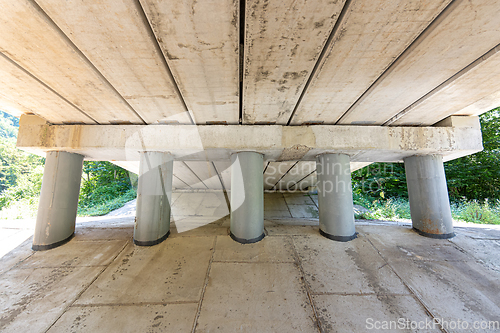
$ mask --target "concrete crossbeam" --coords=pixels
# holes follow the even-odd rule
[[[351,162],[402,162],[404,158],[418,154],[443,156],[444,162],[482,150],[482,138],[478,117],[467,117],[468,121],[460,122],[460,127],[399,127],[361,126],[330,126],[326,125],[306,126],[286,126],[272,125],[264,126],[214,125],[208,126],[176,125],[50,125],[35,116],[22,116],[17,144],[18,148],[43,156],[48,151],[66,151],[83,155],[89,160],[128,161],[139,161],[139,151],[169,151],[175,160],[189,161],[200,160],[218,161],[229,160],[231,154],[242,151],[253,151],[263,154],[266,160],[285,161],[303,160],[314,161],[317,155],[324,153],[340,153],[349,155]]]

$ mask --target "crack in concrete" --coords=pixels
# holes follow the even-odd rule
[[[307,294],[308,299],[314,315],[315,323],[320,333],[324,332],[324,331],[321,325],[316,307],[312,296],[313,294],[306,280],[305,276],[305,272],[302,266],[302,262],[298,253],[297,250],[293,237],[289,236],[292,245],[293,255],[295,259],[295,262],[300,271],[301,275],[301,281],[303,284]]]
[[[201,311],[203,300],[207,286],[209,282],[210,277],[210,273],[212,264],[214,261],[215,250],[217,241],[217,236],[215,236],[214,241],[212,247],[212,253],[208,266],[205,278],[204,285],[202,290],[196,315],[193,324],[192,333],[195,333]]]

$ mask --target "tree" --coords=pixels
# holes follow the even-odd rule
[[[461,198],[472,199],[500,198],[500,107],[480,116],[483,139],[483,143],[484,151],[451,161],[445,163],[445,167],[449,191],[451,197],[457,199]]]
[[[125,170],[109,162],[91,161],[84,161],[83,171],[79,205],[85,207],[100,204],[113,199],[125,193],[131,189],[132,185],[128,171]]]
[[[481,152],[444,163],[450,197],[455,200],[464,198],[469,200],[490,198],[495,199],[500,198],[500,107],[480,115],[484,150]],[[407,189],[404,165],[400,163],[375,163],[352,173],[354,194],[368,196],[373,199],[403,197],[407,197]]]

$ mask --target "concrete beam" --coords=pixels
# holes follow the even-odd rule
[[[57,25],[113,86],[134,110],[148,123],[168,121],[191,124],[190,118],[178,92],[170,72],[166,65],[161,52],[137,1],[116,0],[111,2],[104,2],[97,0],[93,0],[76,3],[72,1],[61,2],[57,0],[38,0],[37,2]]]
[[[2,16],[9,19],[0,20],[0,51],[30,75],[49,87],[76,108],[90,117],[84,123],[93,123],[97,122],[103,124],[116,123],[128,123],[143,124],[144,122],[109,82],[61,30],[34,1],[25,0],[15,1],[9,1],[1,0]],[[30,91],[21,85],[19,89],[29,95]],[[62,123],[58,117],[54,117],[55,123]],[[47,108],[41,102],[43,111]]]
[[[239,2],[230,0],[205,1],[149,0],[139,0],[142,6],[161,49],[176,81],[187,106],[192,113],[195,123],[202,124],[213,121],[221,121],[230,124],[237,124],[239,119],[239,33],[238,29],[239,19]]]
[[[439,0],[424,2],[417,0],[371,0],[369,1],[350,1],[333,34],[331,43],[325,46],[325,56],[319,60],[318,71],[311,80],[306,93],[297,108],[291,124],[298,125],[309,122],[322,122],[326,124],[334,124],[356,101],[387,69],[394,61],[436,17],[451,0]],[[366,118],[355,119],[362,123]]]
[[[245,29],[243,95],[243,124],[265,123],[287,124],[296,104],[307,81],[338,18],[346,1],[330,1],[288,0],[266,2],[250,0],[246,2]]]
[[[426,29],[415,41],[386,71],[340,119],[338,124],[359,124],[361,121],[366,124],[383,124],[407,108],[434,89],[485,54],[500,43],[500,24],[498,20],[500,13],[500,3],[496,0],[456,0],[451,3]],[[416,121],[426,125],[432,124],[439,120],[433,119],[430,124],[425,122],[426,115],[432,115],[433,110],[421,109],[416,114],[423,114]],[[489,75],[495,73],[498,69],[494,69]],[[448,115],[444,114],[441,119]],[[459,95],[461,101],[463,96]]]
[[[169,151],[175,160],[189,161],[200,160],[218,161],[229,160],[231,154],[242,151],[255,151],[265,155],[265,160],[284,161],[314,161],[317,155],[324,153],[340,153],[349,155],[351,162],[401,162],[404,158],[417,154],[431,154],[442,155],[445,161],[474,153],[482,150],[481,130],[472,123],[467,127],[391,127],[369,126],[280,126],[276,125],[262,126],[227,126],[217,125],[205,126],[183,125],[109,125],[103,126],[81,125],[49,125],[36,116],[22,116],[17,145],[20,149],[41,155],[48,151],[66,151],[83,155],[89,160],[128,161],[139,161],[139,151]]]

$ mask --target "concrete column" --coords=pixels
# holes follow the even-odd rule
[[[47,152],[38,211],[33,241],[32,249],[36,251],[47,250],[61,245],[70,240],[74,234],[78,203],[83,162],[84,156],[77,154],[57,151]]]
[[[254,243],[264,239],[264,199],[263,176],[263,155],[255,152],[240,152],[231,155],[231,208],[230,235],[233,240],[242,243]]]
[[[410,208],[413,228],[419,233],[425,236],[435,238],[449,238],[454,236],[450,205],[442,156],[436,155],[416,155],[404,159],[409,198]]]
[[[172,190],[173,158],[171,154],[163,152],[141,152],[140,157],[139,177],[138,182],[136,220],[134,231],[134,244],[141,246],[150,246],[158,244],[167,238],[170,233],[170,215],[171,211],[170,206]]]
[[[319,210],[320,234],[330,239],[345,242],[356,238],[354,219],[352,191],[350,167],[350,159],[348,155],[342,154],[327,154],[317,155],[318,198]]]

